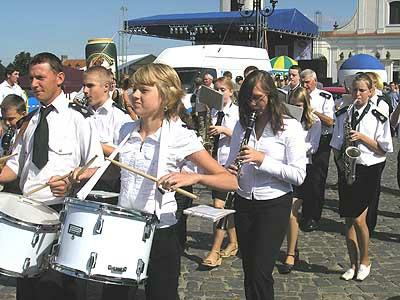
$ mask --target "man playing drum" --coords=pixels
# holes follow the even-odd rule
[[[32,194],[31,198],[44,204],[51,205],[56,209],[71,186],[70,179],[59,176],[66,174],[75,168],[84,165],[97,154],[98,158],[82,175],[80,179],[88,178],[92,175],[103,159],[103,154],[98,137],[91,128],[88,121],[78,112],[70,108],[68,100],[63,93],[61,88],[65,78],[61,62],[56,56],[50,53],[40,53],[33,58],[30,64],[31,87],[36,97],[41,103],[41,108],[25,119],[28,124],[25,131],[21,133],[13,152],[17,154],[9,160],[0,175],[0,183],[7,183],[19,177],[21,189],[24,195],[46,183],[46,188]],[[54,271],[48,270],[35,279],[28,279],[24,278],[17,281],[17,299],[63,299],[67,296],[66,277]]]

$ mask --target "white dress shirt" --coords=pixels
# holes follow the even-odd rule
[[[115,106],[113,101],[110,97],[103,105],[99,107],[95,110],[89,106],[89,110],[92,114],[89,118],[90,122],[94,127],[98,134],[100,139],[100,142],[108,145],[116,147],[118,145],[119,137],[120,130],[123,124],[133,121],[132,120],[129,115],[125,113]]]
[[[223,109],[224,115],[221,125],[222,126],[233,130],[236,124],[239,119],[239,113],[238,106],[230,102],[225,105]],[[225,165],[227,159],[229,154],[230,148],[231,137],[224,134],[220,134],[218,143],[217,158],[218,164]],[[215,124],[217,120],[218,110],[212,109],[211,113],[212,119],[212,124]]]
[[[62,92],[52,103],[54,109],[48,114],[47,119],[49,131],[49,143],[48,162],[40,171],[32,161],[33,147],[33,138],[35,130],[39,122],[40,109],[33,115],[23,136],[18,142],[17,146],[13,153],[17,153],[17,155],[9,159],[7,163],[11,170],[20,177],[20,187],[24,194],[44,184],[49,180],[51,176],[59,175],[63,175],[86,163],[96,155],[99,157],[90,167],[99,166],[104,159],[102,149],[97,136],[92,130],[88,121],[78,112],[69,107],[68,100]],[[50,204],[58,203],[62,200],[53,196],[49,187],[32,194],[31,198]]]
[[[376,107],[377,105],[378,110],[387,117],[389,117],[389,105],[382,99],[381,99],[378,104],[378,100],[379,96],[382,96],[382,92],[378,90],[376,90],[376,94],[370,98],[370,100]]]
[[[334,99],[330,93],[316,88],[310,93],[311,99],[311,107],[318,112],[333,119],[334,119],[335,107]],[[331,134],[333,131],[333,127],[327,127],[326,125],[322,124],[321,131],[322,135],[324,135]],[[320,95],[321,92],[325,93],[330,95],[330,98],[328,99]]]
[[[120,142],[127,134],[131,135],[120,151],[120,161],[157,178],[162,176],[171,172],[179,172],[186,161],[186,157],[204,148],[193,131],[182,127],[179,123],[164,121],[162,127],[155,133],[147,137],[143,141],[139,133],[140,125],[140,120],[123,125],[121,129]],[[156,188],[156,183],[131,172],[125,170],[121,170],[121,186],[119,200],[118,202],[120,206],[130,209],[134,209],[157,215],[160,221],[159,227],[167,227],[176,223],[176,218],[175,214],[177,206],[173,192],[166,192],[163,196]]]
[[[383,151],[388,152],[393,152],[393,147],[389,119],[382,123],[377,117],[372,114],[372,111],[378,108],[372,102],[369,110],[361,120],[356,127],[356,131],[360,132],[377,142]],[[338,150],[341,150],[344,137],[344,123],[349,115],[349,120],[351,120],[352,111],[348,110],[337,117],[330,146]],[[357,160],[357,164],[369,166],[385,161],[386,157],[383,155],[378,154],[373,151],[366,145],[364,143],[358,142],[355,146],[361,151],[361,155]],[[367,105],[358,110],[357,109],[360,117]]]
[[[254,128],[248,145],[256,150],[264,153],[265,157],[262,163],[259,167],[253,163],[243,164],[237,192],[241,197],[248,199],[265,200],[274,199],[292,191],[292,184],[297,185],[301,185],[305,179],[307,158],[306,157],[306,147],[302,128],[298,120],[286,118],[284,121],[285,130],[275,136],[268,122],[259,140],[256,140]],[[238,121],[232,135],[231,150],[227,162],[227,166],[233,163],[239,151],[239,147],[244,135],[245,131]]]
[[[307,164],[311,164],[312,162],[312,154],[316,153],[318,149],[320,140],[321,132],[321,122],[319,118],[315,117],[316,119],[312,126],[308,129],[309,130],[305,129],[305,122],[301,122],[302,128],[302,134],[305,140],[306,146]]]

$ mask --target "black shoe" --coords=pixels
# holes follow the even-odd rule
[[[307,220],[304,224],[302,230],[306,232],[311,232],[319,228],[319,226],[318,222],[312,219],[311,220]]]
[[[287,256],[291,256],[294,257],[294,264],[289,264],[284,262],[281,267],[280,269],[280,273],[283,274],[287,274],[291,273],[291,272],[296,264],[299,262],[299,253],[298,249],[295,249],[295,255],[287,254]]]

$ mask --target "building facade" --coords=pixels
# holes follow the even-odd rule
[[[396,0],[358,0],[356,12],[350,21],[345,25],[341,27],[335,26],[334,30],[320,33],[320,38],[314,41],[314,58],[325,58],[327,61],[327,76],[332,78],[332,82],[337,82],[337,77],[338,71],[343,62],[350,56],[356,54],[367,54],[372,55],[379,59],[385,67],[388,75],[388,81],[399,81],[400,63],[400,1]]]

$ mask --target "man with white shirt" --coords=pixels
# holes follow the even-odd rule
[[[313,108],[313,112],[321,121],[321,136],[319,146],[317,151],[312,158],[312,165],[310,177],[312,182],[311,189],[307,193],[302,206],[303,222],[302,227],[304,231],[312,231],[318,228],[318,223],[321,217],[325,196],[325,187],[329,163],[331,149],[329,145],[332,136],[334,120],[335,105],[332,95],[328,92],[317,89],[317,78],[316,74],[313,70],[307,69],[300,73],[301,82],[303,86],[311,96],[311,107]]]
[[[72,188],[69,178],[61,179],[60,175],[68,174],[76,168],[85,164],[97,154],[98,158],[82,175],[80,179],[89,178],[104,159],[97,135],[96,135],[91,128],[89,123],[80,113],[69,107],[69,102],[62,91],[61,87],[64,81],[65,77],[60,59],[51,53],[41,53],[32,58],[30,66],[31,87],[36,97],[41,103],[40,108],[24,120],[25,128],[13,152],[17,155],[8,160],[0,175],[0,183],[5,183],[20,178],[20,187],[24,194],[44,184],[49,184],[46,188],[31,195],[33,199],[48,205],[57,205],[61,204],[65,195]],[[74,291],[66,287],[67,277],[49,269],[37,278],[22,278],[17,280],[17,299],[26,299],[55,300]]]
[[[83,91],[87,101],[89,114],[89,120],[94,130],[98,133],[103,151],[105,156],[109,156],[118,145],[119,132],[123,124],[133,121],[129,115],[124,112],[111,98],[108,92],[113,79],[111,72],[102,66],[94,66],[85,71],[83,78]],[[94,188],[112,192],[119,192],[120,183],[119,178],[119,169],[114,166],[110,166]],[[110,199],[115,201],[118,199]]]
[[[0,85],[0,104],[1,104],[3,100],[7,95],[11,94],[15,94],[21,97],[26,101],[27,99],[25,92],[22,89],[18,84],[19,74],[19,70],[13,66],[10,66],[6,68],[5,79]]]
[[[291,104],[291,97],[294,91],[299,87],[300,87],[300,74],[302,70],[301,69],[298,65],[292,65],[289,69],[288,73],[289,79],[289,84],[281,88],[287,92],[287,96],[286,101],[287,103]]]

